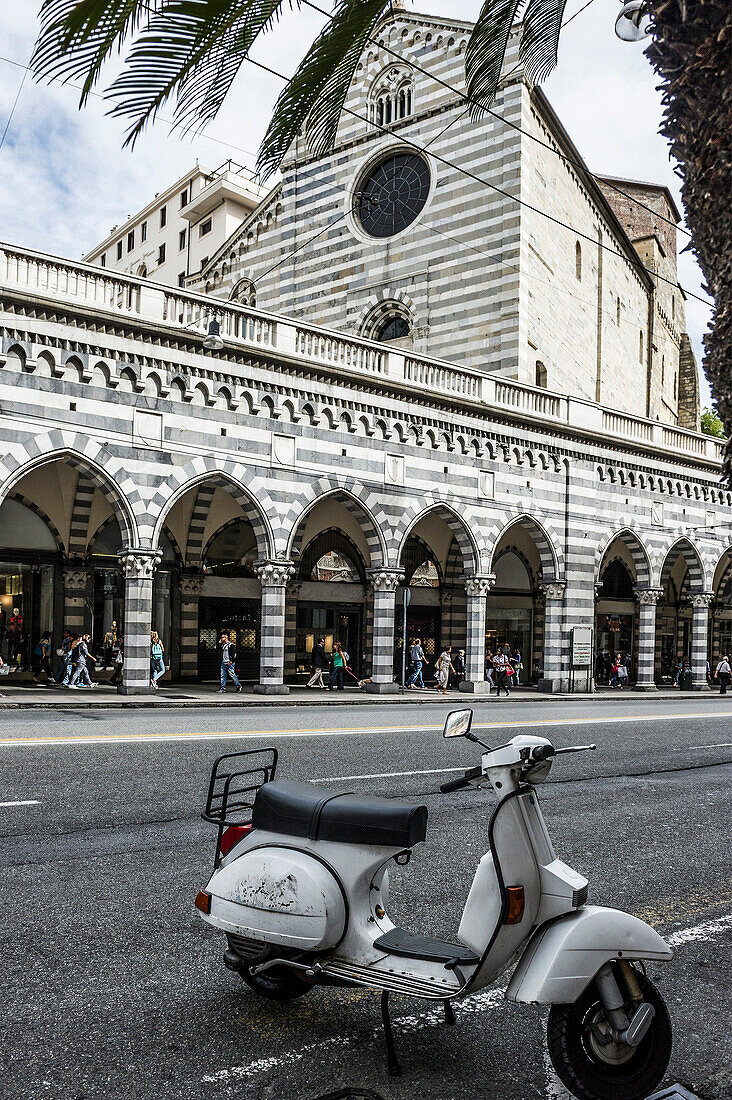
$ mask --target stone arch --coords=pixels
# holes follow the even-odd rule
[[[479,528],[471,516],[464,516],[451,504],[441,500],[434,500],[418,511],[415,507],[408,512],[393,534],[392,553],[395,566],[399,564],[404,547],[413,530],[420,521],[432,515],[440,517],[452,532],[457,543],[462,557],[463,572],[468,575],[481,572],[481,552],[472,532]]]
[[[65,554],[66,550],[63,538],[56,526],[43,509],[32,500],[26,497],[19,492],[11,491],[3,498],[14,500],[30,510],[43,521],[56,541],[58,549],[61,554]]]
[[[363,532],[369,552],[369,564],[371,568],[383,567],[386,563],[386,550],[383,531],[388,523],[376,495],[368,492],[364,487],[352,480],[341,486],[324,477],[312,485],[306,499],[302,493],[293,504],[285,520],[286,558],[297,558],[301,552],[306,518],[319,504],[330,498],[335,499],[349,511]]]
[[[372,334],[379,325],[392,313],[403,316],[409,324],[411,333],[418,325],[413,300],[405,290],[395,287],[383,288],[369,297],[361,311],[357,323],[357,330],[360,335],[369,338],[374,338]]]
[[[679,555],[683,557],[686,564],[691,591],[706,591],[706,579],[704,565],[700,554],[696,546],[687,538],[683,536],[674,540],[659,554],[658,559],[660,564],[659,577],[660,585],[665,588],[676,560]]]
[[[564,574],[564,567],[563,556],[555,541],[541,522],[535,517],[524,512],[512,518],[500,529],[496,525],[491,533],[490,548],[489,571],[493,572],[493,562],[496,549],[513,527],[520,526],[524,528],[533,540],[541,563],[543,581],[555,581],[561,579]]]
[[[0,461],[0,502],[9,494],[25,475],[42,466],[56,462],[64,462],[84,473],[106,496],[117,516],[125,545],[134,546],[138,544],[138,524],[134,510],[141,498],[133,477],[129,474],[123,461],[111,456],[105,444],[92,441],[87,437],[59,429],[11,446]]]
[[[89,523],[94,495],[97,487],[93,479],[85,471],[80,471],[76,487],[70,522],[68,551],[71,558],[81,558],[85,557],[89,536]]]
[[[610,535],[603,543],[599,544],[596,552],[594,577],[597,584],[600,580],[601,574],[606,556],[609,550],[616,541],[622,541],[630,553],[636,572],[636,582],[639,588],[646,588],[652,585],[652,572],[649,554],[639,534],[630,528],[626,527]]]
[[[266,559],[275,556],[275,542],[270,517],[277,515],[277,508],[260,477],[252,478],[251,470],[239,463],[232,460],[217,461],[206,456],[198,456],[183,467],[175,468],[168,473],[165,484],[158,489],[150,504],[150,519],[153,530],[153,545],[157,546],[162,528],[172,507],[190,490],[208,483],[226,491],[237,501],[254,530],[259,558]]]

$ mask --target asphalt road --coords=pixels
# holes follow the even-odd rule
[[[377,996],[367,991],[317,990],[286,1006],[261,1000],[221,965],[222,940],[198,918],[191,902],[211,869],[213,835],[199,816],[212,759],[245,743],[278,745],[281,777],[341,781],[358,791],[425,800],[431,813],[427,844],[418,846],[411,864],[392,873],[392,920],[413,930],[453,937],[477,861],[485,850],[485,822],[494,798],[488,791],[437,793],[449,770],[476,763],[475,746],[439,736],[443,709],[403,705],[398,708],[95,712],[14,712],[3,715],[0,731],[0,865],[4,1035],[0,1050],[0,1093],[14,1098],[117,1098],[314,1100],[345,1086],[367,1088],[386,1100],[563,1099],[544,1052],[544,1011],[505,1003],[494,992],[457,1006],[458,1027],[446,1028],[428,1003],[395,997],[393,1010],[405,1077],[392,1080],[385,1071]],[[559,759],[539,793],[557,853],[590,879],[590,900],[635,911],[672,939],[677,951],[673,962],[648,968],[669,1003],[676,1038],[669,1076],[706,1100],[726,1100],[732,1092],[730,1017],[732,901],[728,793],[732,764],[732,698],[653,699],[585,704],[490,700],[475,707],[477,725],[494,745],[527,728],[544,733],[560,745],[595,741],[599,751]]]

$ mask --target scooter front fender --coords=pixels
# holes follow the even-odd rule
[[[575,1002],[605,963],[615,959],[638,959],[669,960],[672,956],[671,948],[655,930],[638,918],[621,911],[604,907],[586,906],[538,928],[530,940],[513,974],[505,998],[514,1002],[555,1004]]]

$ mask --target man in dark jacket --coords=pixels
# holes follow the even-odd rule
[[[323,673],[329,664],[325,649],[325,639],[319,638],[311,653],[311,676],[307,684],[308,687],[318,687],[325,688],[323,677]]]
[[[236,647],[229,639],[228,633],[222,632],[219,642],[219,647],[221,655],[220,693],[226,691],[227,678],[231,678],[235,686],[237,692],[242,692],[242,686],[236,674],[235,667],[236,655]]]

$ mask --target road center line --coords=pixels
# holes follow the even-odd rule
[[[23,806],[41,805],[40,801],[36,800],[20,800],[16,801],[6,801],[0,802],[0,808]]]
[[[320,728],[296,730],[273,730],[207,731],[184,733],[153,733],[97,735],[72,735],[53,737],[0,738],[0,747],[90,744],[128,744],[240,738],[283,739],[306,737],[324,737],[355,736],[365,734],[403,732],[432,732],[444,729],[442,723],[328,729]],[[722,719],[732,722],[732,713],[689,712],[671,714],[594,716],[582,718],[565,717],[560,719],[537,720],[532,715],[520,720],[497,722],[476,721],[473,728],[484,730],[526,728],[538,729],[562,726],[568,729],[578,726],[592,726],[667,721],[687,721],[693,719]]]

